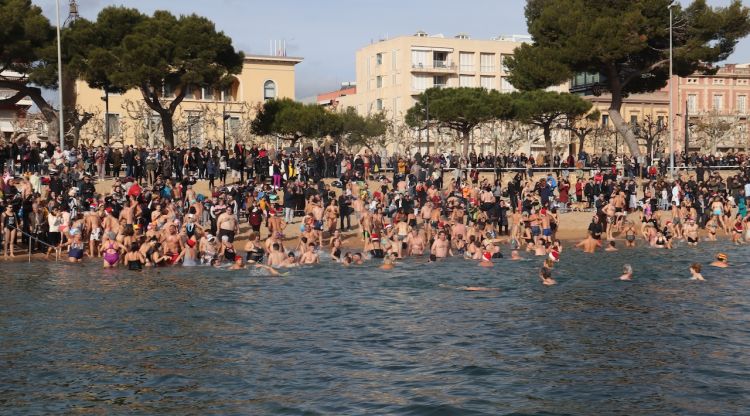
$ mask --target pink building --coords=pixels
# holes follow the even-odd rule
[[[719,68],[715,75],[693,75],[682,78],[674,77],[677,87],[673,93],[675,119],[674,123],[675,131],[675,148],[679,150],[684,149],[685,114],[688,114],[691,126],[690,145],[690,150],[699,150],[702,138],[700,132],[696,131],[695,126],[700,120],[705,123],[718,119],[729,122],[733,127],[723,136],[718,145],[718,151],[739,150],[746,150],[750,144],[748,140],[748,97],[750,97],[750,64],[737,65],[732,63]],[[668,86],[664,91],[668,93]]]

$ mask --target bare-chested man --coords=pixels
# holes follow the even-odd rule
[[[273,267],[280,267],[285,264],[286,259],[286,255],[278,243],[273,243],[271,247],[270,252],[268,256],[268,266]]]
[[[431,249],[431,254],[439,258],[445,258],[453,255],[450,245],[450,243],[447,239],[444,231],[438,232],[438,236],[433,243]]]
[[[183,250],[183,245],[180,237],[177,231],[177,226],[174,224],[170,224],[167,228],[166,232],[162,234],[161,242],[164,249],[165,255],[170,256],[170,264],[175,264]]]
[[[408,255],[413,256],[423,256],[425,247],[425,242],[424,238],[417,228],[413,228],[409,234],[404,241],[407,245],[408,249]]]
[[[217,236],[220,240],[224,236],[228,236],[230,244],[234,242],[235,235],[239,232],[239,223],[235,215],[230,210],[226,210],[221,213],[217,219],[217,225],[218,231]]]

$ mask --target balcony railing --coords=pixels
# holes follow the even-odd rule
[[[427,63],[412,63],[412,70],[416,72],[455,72],[457,68],[455,64],[449,61],[435,61],[431,64]]]

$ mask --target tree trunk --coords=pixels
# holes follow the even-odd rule
[[[579,140],[579,145],[578,150],[577,148],[579,155],[584,149],[584,147],[586,135],[584,132],[583,134],[576,132],[577,135]]]
[[[623,118],[620,113],[622,105],[622,90],[619,84],[619,80],[616,73],[608,74],[609,88],[611,95],[611,104],[608,113],[616,129],[622,136],[629,149],[632,156],[640,159],[642,155],[636,139],[635,135],[629,125]]]
[[[459,132],[460,136],[461,137],[463,146],[462,147],[462,154],[465,159],[468,159],[469,151],[470,139],[470,135],[471,129],[467,129]]]
[[[549,125],[545,125],[543,128],[543,133],[545,142],[545,146],[548,159],[551,167],[553,158],[553,147],[551,133],[551,129]]]
[[[174,128],[172,116],[167,110],[165,113],[160,115],[165,143],[169,148],[175,148],[174,132]]]

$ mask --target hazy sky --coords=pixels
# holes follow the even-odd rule
[[[208,17],[215,22],[218,29],[223,31],[233,39],[235,47],[249,54],[269,54],[269,40],[286,40],[288,56],[300,56],[305,59],[297,68],[297,99],[338,88],[341,82],[355,80],[354,56],[357,49],[379,38],[410,34],[422,29],[431,34],[440,33],[451,36],[464,31],[474,37],[487,39],[502,34],[523,34],[527,32],[523,11],[525,0],[383,0],[375,1],[353,0],[130,0],[78,0],[81,16],[94,20],[99,10],[108,5],[123,5],[136,8],[149,14],[158,9],[165,9],[177,14],[194,13]],[[728,62],[739,63],[750,63],[750,39],[744,39]],[[54,23],[54,0],[34,0]],[[68,0],[60,0],[62,20],[68,15]],[[707,0],[710,5],[727,5],[731,0]],[[750,6],[750,0],[742,1]]]

